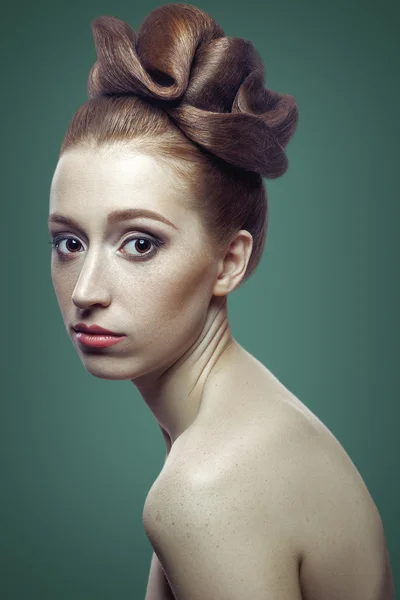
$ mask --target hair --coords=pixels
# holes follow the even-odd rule
[[[120,147],[133,147],[176,169],[181,179],[190,189],[190,203],[200,216],[205,229],[221,250],[241,228],[250,232],[253,238],[253,249],[242,283],[250,277],[260,260],[265,244],[268,223],[267,194],[263,178],[277,178],[287,171],[288,162],[284,149],[297,128],[298,110],[293,96],[277,93],[265,87],[265,71],[261,57],[251,42],[245,39],[226,36],[223,30],[208,14],[190,4],[168,4],[150,11],[136,34],[126,22],[111,16],[102,16],[90,22],[98,59],[90,70],[87,87],[88,101],[78,108],[68,125],[59,156],[67,150],[80,147],[94,149],[116,145]]]

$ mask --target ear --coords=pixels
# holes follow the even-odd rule
[[[239,285],[245,274],[252,251],[253,245],[253,236],[246,230],[239,230],[230,243],[228,250],[220,261],[218,276],[213,289],[213,295],[218,296],[225,296]]]

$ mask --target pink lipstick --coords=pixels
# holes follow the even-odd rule
[[[86,346],[99,348],[103,348],[111,346],[118,343],[127,336],[123,334],[118,334],[97,325],[87,325],[84,323],[77,323],[73,327],[76,337],[80,343]]]
[[[81,332],[75,332],[76,337],[78,341],[87,346],[101,348],[107,347],[116,344],[127,336],[115,336],[95,334],[88,334]]]

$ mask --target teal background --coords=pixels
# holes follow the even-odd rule
[[[196,3],[218,21],[228,35],[251,39],[264,59],[268,88],[295,96],[300,112],[299,126],[287,149],[290,166],[284,177],[266,182],[269,199],[269,232],[263,258],[252,279],[229,297],[229,316],[234,337],[266,366],[326,424],[347,451],[365,481],[383,519],[395,583],[399,580],[400,558],[398,435],[399,239],[399,3],[383,2],[259,2],[216,1]],[[131,382],[96,379],[85,370],[66,332],[51,282],[47,222],[50,184],[67,123],[86,98],[86,78],[96,57],[89,21],[105,13],[126,20],[136,31],[148,12],[162,3],[113,1],[21,1],[3,9],[1,27],[1,194],[2,226],[1,247],[2,385],[0,411],[1,477],[0,512],[0,596],[6,600],[144,600],[152,550],[141,525],[144,499],[165,458],[164,440],[150,412]]]

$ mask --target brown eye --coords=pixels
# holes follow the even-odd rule
[[[128,254],[133,260],[140,260],[145,258],[154,256],[157,251],[164,243],[163,241],[157,238],[151,238],[144,236],[138,236],[131,237],[125,242],[124,247],[124,253]],[[128,245],[128,250],[125,249]]]
[[[55,236],[50,243],[53,249],[57,254],[60,259],[62,259],[69,254],[77,253],[78,248],[82,245],[78,240],[72,237],[60,236]],[[65,242],[67,243],[65,244],[67,252],[64,252],[64,250],[60,250],[60,245]]]
[[[66,249],[71,252],[75,252],[79,247],[81,245],[79,241],[74,238],[66,238]]]
[[[128,254],[131,258],[140,260],[144,258],[153,256],[160,247],[165,243],[163,240],[156,238],[150,238],[143,236],[137,236],[127,239],[123,245],[124,248],[130,245],[134,252],[124,250],[124,253]],[[82,245],[76,238],[67,236],[55,236],[53,240],[50,243],[60,259],[63,260],[67,257],[77,253]],[[64,249],[60,249],[61,244],[65,244]]]
[[[147,238],[134,238],[128,241],[133,242],[134,242],[133,246],[135,250],[136,250],[140,253],[138,254],[143,254],[147,252],[151,247],[152,243],[152,241]]]

